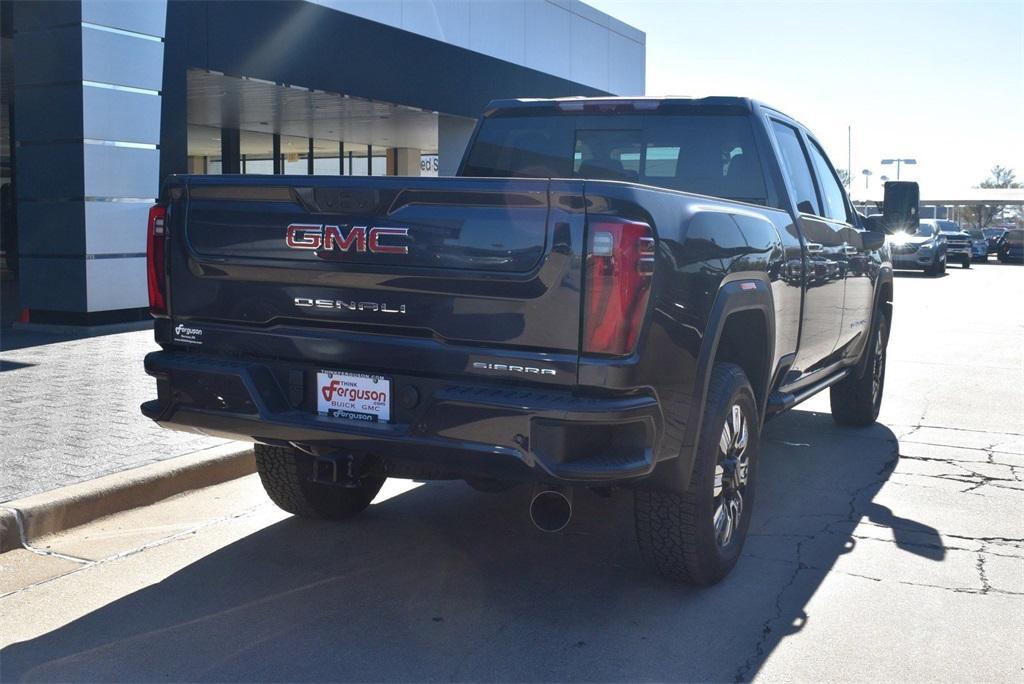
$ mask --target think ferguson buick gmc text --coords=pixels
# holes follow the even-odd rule
[[[917,184],[889,182],[881,216],[857,215],[821,144],[809,130],[782,112],[744,98],[495,100],[481,117],[455,178],[279,176],[171,176],[150,213],[148,244],[149,296],[159,350],[146,356],[145,370],[156,379],[157,398],[142,405],[143,413],[165,427],[254,442],[258,472],[272,501],[295,515],[334,520],[352,517],[367,507],[387,478],[460,479],[483,491],[531,486],[530,515],[538,528],[556,532],[570,521],[574,490],[631,490],[640,552],[655,573],[704,586],[724,578],[740,557],[758,485],[761,432],[765,421],[828,388],[836,422],[863,427],[875,421],[882,399],[894,284],[887,234],[913,234],[919,222]]]

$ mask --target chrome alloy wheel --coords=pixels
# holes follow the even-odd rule
[[[714,524],[716,540],[720,548],[724,548],[728,546],[740,524],[743,508],[743,493],[748,482],[749,468],[749,458],[746,452],[749,434],[749,422],[740,404],[734,404],[725,420],[719,442],[718,459],[715,470],[714,483]]]

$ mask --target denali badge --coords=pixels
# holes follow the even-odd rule
[[[406,305],[402,304],[397,307],[389,307],[388,303],[372,302],[362,302],[298,297],[293,299],[296,307],[345,310],[356,312],[373,312],[397,314],[406,314]]]
[[[526,374],[557,375],[556,370],[548,368],[543,368],[510,364],[498,364],[482,362],[472,362],[472,369],[520,373]]]
[[[397,254],[404,255],[408,254],[408,245],[382,244],[381,239],[388,236],[403,237],[408,235],[408,228],[352,226],[345,233],[346,226],[315,224],[290,224],[286,231],[286,245],[290,248],[303,250],[354,251],[358,253]]]

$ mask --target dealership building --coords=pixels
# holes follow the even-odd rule
[[[92,325],[143,318],[147,304],[145,254],[147,212],[165,175],[176,173],[363,175],[450,175],[455,171],[478,115],[492,98],[644,94],[645,34],[577,0],[240,0],[236,2],[95,0],[40,2],[15,0],[2,3],[2,116],[0,122],[0,180],[3,184],[4,315],[33,323]]]

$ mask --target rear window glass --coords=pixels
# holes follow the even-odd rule
[[[549,177],[566,178],[572,176],[575,127],[573,117],[534,116],[493,117],[485,120],[471,149],[462,172],[462,176],[479,177],[523,177],[542,178]]]
[[[639,114],[603,116],[576,116],[551,114],[535,116],[497,116],[484,121],[461,175],[491,177],[571,177],[634,182],[760,204],[766,204],[766,189],[749,119],[744,115],[722,114]]]

